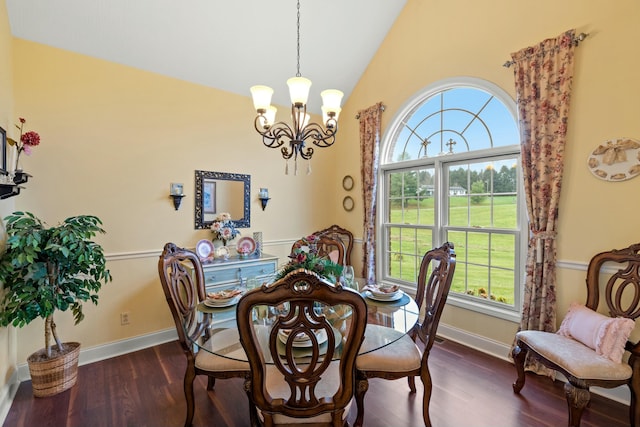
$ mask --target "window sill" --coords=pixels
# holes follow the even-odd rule
[[[465,298],[458,297],[454,294],[450,294],[447,300],[447,303],[454,306],[505,320],[519,324],[521,320],[521,313],[515,311],[501,308],[479,302],[471,301]]]

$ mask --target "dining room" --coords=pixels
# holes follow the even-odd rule
[[[492,135],[511,134],[517,115],[514,67],[502,66],[514,53],[575,28],[575,36],[589,34],[574,50],[574,72],[561,193],[555,233],[556,264],[555,327],[559,327],[572,302],[585,302],[585,274],[593,254],[634,243],[635,174],[627,173],[639,150],[629,147],[627,161],[607,164],[597,150],[611,142],[639,139],[637,126],[639,82],[635,76],[634,31],[640,5],[634,0],[623,0],[614,7],[594,0],[540,1],[533,9],[505,0],[485,4],[408,0],[395,7],[383,32],[375,11],[358,11],[351,24],[336,20],[334,27],[354,28],[356,24],[375,28],[381,37],[358,46],[371,54],[342,102],[335,144],[316,149],[311,160],[287,161],[279,149],[268,148],[254,126],[257,113],[249,88],[258,83],[268,61],[242,68],[233,58],[225,62],[210,49],[211,39],[180,47],[214,59],[215,72],[251,76],[239,92],[126,63],[118,54],[142,57],[155,52],[164,67],[202,70],[168,54],[168,23],[188,16],[188,7],[164,22],[143,6],[133,11],[126,5],[102,14],[103,1],[72,6],[67,16],[88,25],[114,15],[153,46],[136,50],[134,38],[118,41],[110,57],[52,42],[59,37],[90,45],[88,33],[73,31],[72,22],[51,19],[55,10],[27,1],[1,0],[0,9],[0,128],[5,131],[8,161],[14,147],[7,141],[21,139],[19,125],[40,135],[39,144],[20,156],[20,165],[29,176],[28,182],[7,184],[20,193],[0,200],[0,218],[17,211],[33,212],[52,225],[76,214],[91,213],[102,219],[106,233],[98,237],[114,280],[100,291],[98,305],[86,304],[84,320],[77,325],[70,311],[55,319],[66,340],[81,342],[78,384],[64,395],[41,400],[29,396],[28,356],[42,345],[43,321],[0,330],[0,420],[6,414],[6,425],[37,425],[37,415],[63,426],[62,419],[105,419],[105,425],[145,425],[144,416],[158,424],[184,424],[185,398],[182,384],[186,363],[157,273],[157,260],[167,242],[216,258],[203,266],[209,278],[244,264],[254,277],[276,271],[288,261],[292,245],[302,237],[335,224],[353,233],[349,262],[359,280],[371,275],[413,296],[421,255],[449,240],[455,244],[459,260],[455,279],[470,278],[464,285],[456,281],[443,310],[430,358],[434,389],[430,406],[433,425],[469,424],[462,414],[477,413],[477,425],[556,425],[565,423],[567,412],[561,382],[531,376],[519,397],[512,392],[516,374],[510,355],[524,305],[525,257],[529,231],[518,215],[527,216],[524,189],[512,187],[495,197],[497,186],[523,177],[519,156],[500,147],[481,162],[472,163],[461,139],[454,144],[424,137],[409,160],[400,152],[401,123],[409,123],[416,102],[437,83],[446,93],[453,78],[461,77],[466,88],[479,89],[502,102],[511,125]],[[329,27],[321,18],[332,9],[301,1],[301,72],[312,80],[319,96],[309,99],[312,122],[323,123],[319,90],[335,86],[321,79],[344,74],[320,35]],[[241,378],[217,381],[215,390],[207,390],[207,379],[195,378],[195,426],[222,418],[221,425],[244,425],[248,408]],[[400,409],[392,414],[408,426],[422,423],[422,407],[403,378],[393,382],[373,377],[364,399],[366,425],[393,425],[382,408],[390,401]],[[360,117],[379,102],[384,108],[380,115],[380,194],[375,203],[377,233],[365,228],[365,190],[374,188],[363,179]],[[582,425],[623,424],[630,400],[628,387],[594,391]],[[243,37],[261,41],[281,32],[289,47],[271,52],[270,60],[290,64],[288,74],[296,74],[296,1],[274,31],[244,27]],[[232,212],[238,234],[225,245],[206,224],[220,212]],[[274,83],[281,118],[291,110],[285,76]],[[427,233],[436,220],[473,218],[478,207],[482,224],[441,224],[437,232]],[[251,238],[264,254],[258,259],[242,256],[235,247],[244,247]],[[245,10],[226,15],[221,8],[209,16],[239,24]],[[489,284],[508,275],[508,296],[492,291]],[[316,58],[333,69],[317,77],[309,59]],[[448,187],[437,208],[428,199],[440,184]],[[44,29],[47,22],[56,22],[50,37],[22,31]],[[131,371],[164,373],[146,383]],[[462,229],[478,240],[445,237]],[[498,235],[520,253],[493,245]],[[354,44],[361,39],[347,34],[336,46]],[[439,178],[420,182],[435,164]],[[602,179],[595,170],[607,171],[607,178],[622,173],[625,179]],[[215,194],[221,200],[227,193],[229,204],[214,206]],[[377,248],[377,266],[365,260]],[[214,40],[232,46],[230,34]],[[156,408],[146,394],[157,389]],[[388,197],[393,188],[411,196]],[[358,414],[354,404],[347,418],[354,422]],[[446,205],[460,208],[455,216],[444,210]],[[28,19],[40,17],[43,25],[30,25]],[[92,375],[101,377],[102,384],[91,384]],[[415,396],[423,396],[419,378]],[[480,241],[482,251],[469,250]],[[106,402],[89,401],[96,394]],[[451,200],[470,202],[454,206]]]

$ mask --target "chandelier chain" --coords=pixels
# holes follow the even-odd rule
[[[298,0],[297,3],[297,70],[296,77],[301,77],[300,68],[300,1]]]

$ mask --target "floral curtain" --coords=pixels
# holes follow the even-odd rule
[[[379,147],[381,136],[381,116],[383,109],[381,102],[359,112],[362,184],[364,213],[363,228],[363,268],[362,275],[365,279],[367,284],[375,284],[375,252],[376,238],[375,229]]]
[[[526,277],[523,301],[523,310],[520,330],[538,330],[552,332],[556,331],[556,242],[558,209],[563,171],[565,142],[572,84],[575,30],[570,30],[554,39],[548,39],[536,46],[526,48],[512,54],[513,58],[522,153],[522,165],[530,231],[526,265]],[[535,366],[527,366],[531,370],[548,372]]]

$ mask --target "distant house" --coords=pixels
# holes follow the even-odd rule
[[[453,196],[457,196],[466,195],[467,193],[466,189],[462,187],[458,186],[450,186],[449,189],[449,195]],[[425,185],[420,187],[420,191],[421,195],[433,196],[434,192],[434,185]]]

